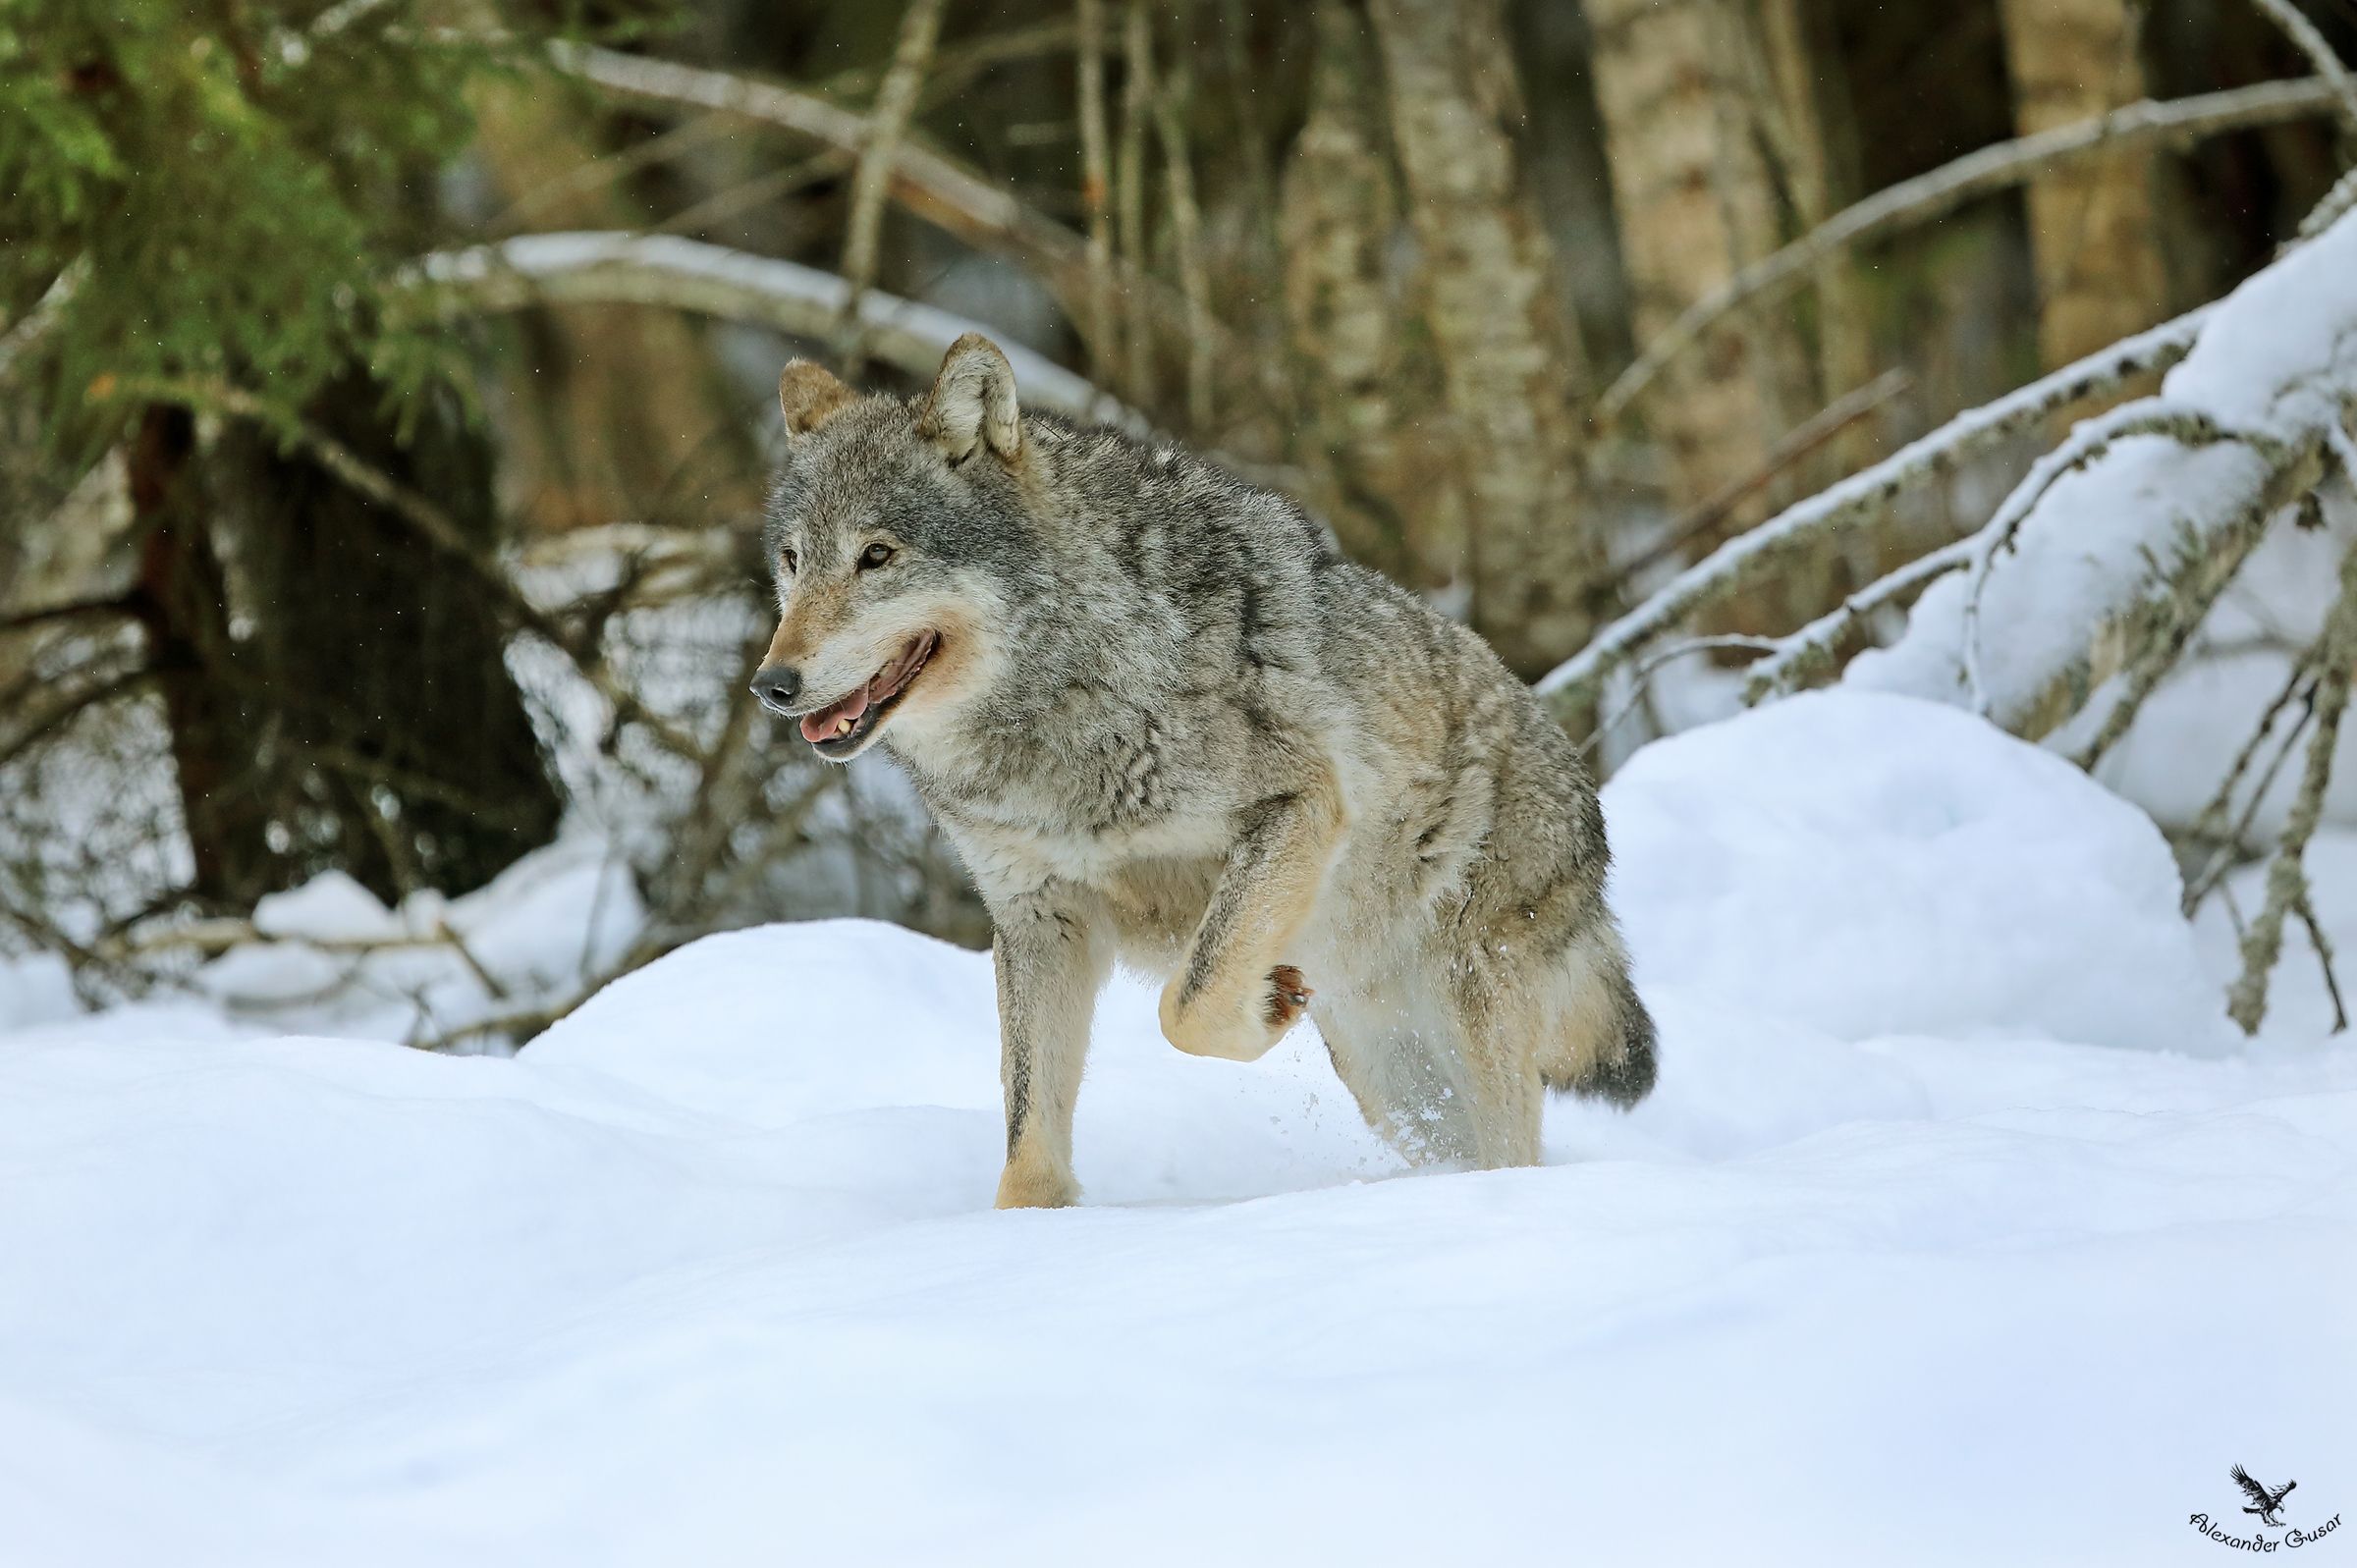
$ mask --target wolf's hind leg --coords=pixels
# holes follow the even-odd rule
[[[1162,993],[1159,1013],[1164,1034],[1176,1048],[1193,1054],[1253,1061],[1266,1053],[1298,1016],[1303,979],[1282,960],[1306,920],[1344,825],[1339,795],[1330,779],[1317,786],[1266,799],[1247,809],[1179,971]]]
[[[1461,977],[1455,991],[1478,1163],[1487,1169],[1541,1163],[1541,1128],[1544,1094],[1534,1044],[1544,1023],[1545,1009],[1514,986],[1484,986],[1477,974]]]
[[[1059,1207],[1075,1202],[1080,1193],[1071,1168],[1071,1139],[1076,1098],[1098,994],[1112,967],[1112,944],[1093,903],[1076,890],[1055,885],[1016,898],[995,911],[994,964],[1002,1036],[1002,1071],[1007,1133],[1007,1162],[996,1197],[997,1208]]]
[[[1445,1006],[1430,1005],[1438,994],[1419,997],[1420,988],[1403,985],[1339,986],[1312,1002],[1311,1009],[1338,1076],[1353,1096],[1370,1127],[1410,1164],[1471,1164],[1480,1158],[1469,1089],[1464,1081],[1463,1056],[1453,1021]]]

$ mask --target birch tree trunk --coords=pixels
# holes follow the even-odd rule
[[[2165,276],[2157,237],[2150,152],[2130,149],[2079,160],[2039,180],[2027,193],[2040,300],[2040,355],[2049,368],[2067,363],[2156,323],[2166,314]],[[2000,0],[2018,131],[2025,135],[2089,118],[2145,96],[2129,0]]]
[[[1288,335],[1308,416],[1306,435],[1321,505],[1351,557],[1418,587],[1443,586],[1464,570],[1463,503],[1446,431],[1434,428],[1439,399],[1430,358],[1417,356],[1399,319],[1416,303],[1392,257],[1402,215],[1394,167],[1384,133],[1377,64],[1361,14],[1341,0],[1324,0],[1315,13],[1319,43],[1308,118],[1290,149],[1278,201]]]
[[[1746,264],[1774,250],[1781,238],[1775,180],[1746,87],[1758,72],[1759,48],[1749,17],[1731,0],[1585,0],[1593,31],[1595,77],[1639,344],[1643,344]],[[1793,334],[1752,321],[1716,333],[1707,349],[1669,371],[1651,422],[1671,460],[1671,500],[1691,507],[1758,469],[1774,438],[1798,419],[1806,366]]]
[[[1529,202],[1509,131],[1521,108],[1496,0],[1375,0],[1370,7],[1386,74],[1391,123],[1425,269],[1428,319],[1442,372],[1469,522],[1473,622],[1516,673],[1534,676],[1581,645],[1593,624],[1592,594],[1600,574],[1601,543],[1579,513],[1579,438],[1572,406],[1585,377],[1574,339],[1556,304],[1552,247]]]

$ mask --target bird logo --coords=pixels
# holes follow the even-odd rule
[[[2251,1500],[2251,1506],[2243,1507],[2242,1512],[2259,1516],[2260,1524],[2271,1527],[2280,1527],[2283,1522],[2277,1515],[2288,1493],[2297,1487],[2296,1481],[2286,1482],[2280,1488],[2272,1488],[2252,1478],[2240,1464],[2235,1464],[2230,1473],[2232,1479]]]

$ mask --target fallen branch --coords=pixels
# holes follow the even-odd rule
[[[1989,717],[1990,702],[1982,676],[1980,624],[1984,595],[1997,556],[2012,547],[2021,525],[2058,481],[2104,458],[2118,441],[2139,436],[2165,437],[2188,449],[2239,440],[2270,457],[2275,444],[2257,436],[2225,429],[2199,408],[2179,406],[2155,397],[2130,404],[2080,423],[2063,444],[2041,459],[2012,490],[1983,532],[1963,612],[1962,656],[1967,690],[1974,712]]]
[[[2175,150],[2216,135],[2332,111],[2337,101],[2332,83],[2318,78],[2292,81],[2272,81],[2170,102],[2140,101],[2096,118],[1977,150],[1938,169],[1884,189],[1845,209],[1791,243],[1755,263],[1686,310],[1653,339],[1598,399],[1590,417],[1600,426],[1617,422],[1658,380],[1663,370],[1727,316],[1740,308],[1759,306],[1803,284],[1825,260],[1871,241],[1939,219],[1973,200],[2031,181],[2059,163],[2148,142]]]

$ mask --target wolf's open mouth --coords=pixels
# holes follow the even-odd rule
[[[824,755],[844,755],[853,751],[882,721],[922,669],[938,646],[939,633],[928,630],[915,637],[887,665],[859,688],[831,705],[802,717],[799,722],[800,734]]]

